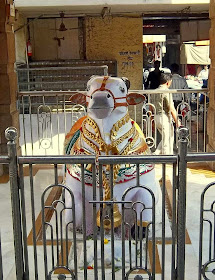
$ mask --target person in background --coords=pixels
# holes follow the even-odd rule
[[[149,69],[147,68],[145,68],[143,74],[143,82],[144,88],[143,89],[147,88],[146,87],[146,83],[149,75]]]
[[[172,82],[169,88],[170,89],[188,89],[188,86],[186,80],[180,75],[179,74],[179,65],[175,63],[173,63],[170,68],[171,69],[172,77]],[[182,94],[178,93],[174,93],[176,94],[173,94],[173,101],[176,109],[181,102],[182,100]]]
[[[207,88],[209,74],[209,70],[207,65],[204,65],[203,68],[198,75],[198,79],[203,81],[203,85],[202,88]]]
[[[174,105],[172,98],[172,96],[168,91],[169,88],[171,84],[172,76],[171,74],[167,74],[161,73],[160,80],[160,85],[157,89],[164,92],[160,93],[152,94],[151,98],[151,102],[155,105],[156,111],[155,120],[156,126],[162,137],[162,141],[158,144],[157,148],[154,154],[158,155],[161,154],[173,154],[174,132],[174,130],[172,120],[174,120],[178,128],[180,125],[180,121],[177,117],[176,111]]]
[[[160,67],[160,61],[156,60],[154,63],[154,69],[155,67],[154,71],[150,72],[148,76],[148,78],[145,84],[145,89],[155,89],[159,87],[160,83],[160,79],[161,73],[162,73],[164,72],[159,69]]]
[[[208,66],[209,65],[204,65],[203,68],[198,75],[198,80],[202,80],[203,83],[202,88],[207,88],[208,84],[209,71]],[[209,102],[209,98],[207,96],[206,98],[204,94],[201,94],[199,99],[200,103]]]

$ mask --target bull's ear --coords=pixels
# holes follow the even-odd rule
[[[130,105],[137,105],[137,104],[145,102],[146,98],[146,97],[140,94],[136,93],[128,93],[126,99],[127,99],[127,103]]]
[[[88,105],[86,103],[86,95],[80,92],[78,93],[77,93],[73,95],[69,98],[70,101],[75,104],[79,104],[84,106]]]

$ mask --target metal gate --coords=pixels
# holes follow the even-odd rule
[[[85,279],[113,279],[147,279],[151,280],[164,279],[181,280],[185,279],[186,210],[186,169],[188,161],[209,160],[215,160],[215,154],[201,155],[193,154],[187,155],[188,132],[185,128],[180,131],[180,144],[179,155],[163,156],[141,156],[125,157],[103,156],[96,161],[94,156],[45,156],[17,157],[15,139],[17,135],[14,127],[6,130],[6,137],[8,141],[8,157],[1,157],[0,163],[9,163],[14,233],[15,257],[17,279]],[[63,183],[61,171],[64,164],[77,164],[81,167],[82,204],[79,209],[83,214],[81,230],[77,231],[76,226],[77,207],[74,195],[68,187]],[[129,188],[122,194],[122,199],[115,201],[113,194],[113,182],[115,166],[121,164],[135,166],[137,176],[136,185]],[[146,164],[161,164],[160,198],[157,204],[154,193],[145,185],[140,185],[139,177],[141,165]],[[110,171],[109,182],[111,187],[110,200],[105,201],[103,196],[102,175],[102,165],[109,165]],[[92,200],[88,206],[85,201],[86,190],[85,185],[85,175],[88,165],[92,170],[93,175],[92,188]],[[151,197],[151,206],[145,206],[137,197],[136,201],[129,198],[129,193],[134,189],[145,190]],[[166,197],[168,192],[167,169],[170,165],[172,169],[172,213],[167,213]],[[45,171],[41,177],[42,185],[33,177],[39,166],[48,165],[53,167]],[[89,219],[89,207],[92,207],[93,232],[89,234],[87,226]],[[151,219],[145,226],[142,222],[144,211],[150,212]],[[119,211],[121,215],[121,225],[114,230],[115,217]],[[65,223],[64,218],[65,211],[72,211],[72,222]],[[65,193],[71,197],[72,205],[70,209],[65,206]],[[139,225],[137,217],[137,207],[141,207]],[[199,280],[204,272],[200,265]],[[23,176],[29,174],[29,181]],[[210,262],[214,259],[211,253]]]

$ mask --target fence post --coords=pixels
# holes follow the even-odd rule
[[[19,192],[18,179],[17,157],[15,140],[17,137],[17,132],[16,128],[12,127],[10,127],[5,130],[5,136],[8,141],[7,145],[8,151],[8,155],[10,159],[9,168],[9,176],[10,182],[11,198],[12,216],[13,226],[14,246],[15,254],[16,276],[17,280],[22,280],[23,278],[23,257],[22,236],[20,210]]]
[[[179,131],[179,157],[178,162],[179,172],[178,177],[179,175],[178,197],[178,231],[177,254],[177,279],[180,280],[184,280],[185,278],[185,248],[186,226],[186,188],[187,178],[186,180],[187,172],[187,164],[186,159],[188,142],[189,130],[186,128],[180,128]]]
[[[0,280],[3,280],[4,279],[3,274],[3,270],[2,257],[1,242],[1,233],[0,236]]]

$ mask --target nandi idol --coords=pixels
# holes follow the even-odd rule
[[[147,145],[143,134],[139,127],[130,117],[128,111],[128,105],[135,105],[144,101],[144,97],[136,93],[128,93],[129,81],[125,78],[94,76],[88,81],[87,88],[87,94],[79,93],[72,96],[70,100],[74,103],[83,104],[87,105],[87,116],[78,120],[66,137],[65,144],[66,153],[72,155],[94,155],[98,157],[101,155],[128,155],[126,156],[150,154],[150,151]],[[136,165],[114,165],[113,175],[114,185],[113,192],[114,198],[117,202],[122,200],[122,196],[126,189],[136,185]],[[81,176],[80,167],[74,164],[66,166],[66,185],[74,192],[76,212],[76,224],[77,228],[82,227],[82,197]],[[85,170],[85,185],[86,183],[85,201],[87,217],[86,221],[87,231],[87,236],[93,232],[93,214],[92,205],[88,202],[93,200],[92,179],[92,172],[88,166]],[[140,184],[150,188],[156,196],[157,190],[157,186],[155,181],[154,166],[150,164],[140,164]],[[148,191],[139,188],[135,188],[126,195],[126,201],[131,201],[135,202],[140,201],[147,207],[151,207],[152,199]],[[105,201],[110,199],[110,186],[108,178],[109,166],[104,166],[103,180],[104,196]],[[114,211],[118,212],[118,216],[114,217],[114,227],[118,227],[121,223],[120,216],[120,205],[115,204]],[[151,210],[144,209],[142,217],[143,225],[151,220]],[[66,210],[66,223],[72,221],[72,210]],[[137,219],[140,223],[140,213],[142,210],[142,205],[136,204]],[[71,208],[71,200],[70,196],[66,194],[66,206]],[[96,224],[99,226],[99,217]]]

